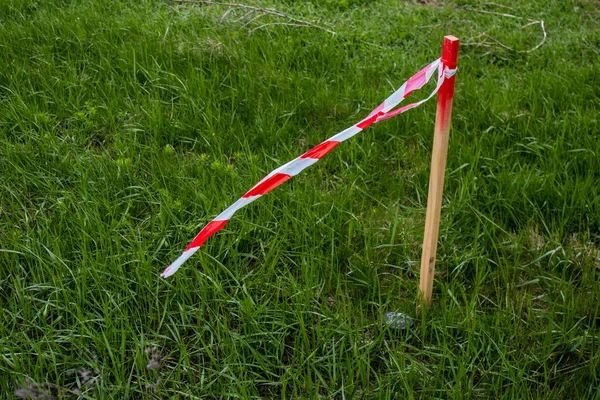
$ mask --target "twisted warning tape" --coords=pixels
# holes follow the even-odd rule
[[[427,101],[437,93],[445,79],[449,79],[454,75],[456,70],[446,67],[439,58],[421,70],[407,81],[364,119],[351,127],[344,130],[311,149],[297,158],[274,170],[270,173],[233,204],[205,226],[187,247],[180,257],[162,272],[161,276],[166,278],[174,274],[188,258],[192,256],[204,243],[212,235],[223,228],[235,212],[283,183],[318,161],[342,142],[357,134],[372,124],[398,115]],[[391,110],[395,107],[413,92],[422,88],[431,78],[437,69],[437,86],[426,99]]]

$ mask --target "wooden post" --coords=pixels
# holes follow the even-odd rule
[[[455,82],[455,75],[445,80],[439,90],[434,135],[426,217],[420,276],[420,284],[418,297],[419,305],[423,302],[428,307],[431,303],[439,228],[448,145],[452,106]],[[459,48],[459,39],[451,35],[444,37],[442,53],[442,63],[452,69],[456,68]]]

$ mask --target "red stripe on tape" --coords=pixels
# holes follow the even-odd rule
[[[404,98],[411,94],[412,92],[421,88],[427,83],[427,78],[426,74],[429,67],[429,65],[420,71],[409,79],[406,84]]]
[[[371,112],[368,116],[373,116],[371,115],[376,114],[383,110],[383,109],[385,106],[385,101],[382,103]]]
[[[207,224],[186,248],[186,251],[192,248],[198,247],[202,246],[205,241],[211,236],[215,233],[223,228],[227,224],[228,220],[219,220],[215,221],[212,221]]]
[[[241,197],[245,198],[258,195],[264,195],[278,186],[291,178],[289,174],[276,173],[271,176],[262,182],[257,185]]]
[[[358,124],[356,126],[361,129],[364,129],[369,126],[376,121],[377,117],[382,113],[381,111],[368,117],[362,121]]]
[[[421,102],[415,102],[417,103],[412,103],[404,106],[397,109],[384,114],[377,119],[377,122],[391,118],[404,112],[421,104],[419,103]]]
[[[308,158],[319,159],[326,155],[326,154],[332,150],[342,142],[336,141],[326,141],[322,143],[312,148],[312,149],[300,156],[300,158]]]

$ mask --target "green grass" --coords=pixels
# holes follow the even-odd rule
[[[159,2],[3,0],[0,7],[0,398],[13,398],[22,386],[49,391],[52,397],[67,398],[77,389],[87,398],[229,398],[599,398],[600,332],[600,57],[600,4],[595,0],[468,2],[368,1],[257,2],[336,30],[336,36],[315,28],[271,25],[249,32],[265,23],[283,21],[268,17],[249,23],[240,9],[223,16],[227,8]],[[361,119],[408,77],[440,54],[442,36],[451,32],[466,44],[484,41],[483,31],[516,50],[529,49],[541,40],[540,26],[521,27],[526,21],[467,10],[480,9],[545,20],[549,40],[531,54],[510,51],[498,46],[461,46],[443,207],[433,306],[419,315],[415,329],[400,337],[379,327],[383,312],[400,311],[414,316],[426,202],[435,105],[433,100],[399,117],[373,126],[285,185],[244,209],[172,278],[165,281],[157,275],[178,256],[199,229],[274,168]],[[159,368],[145,368],[154,357]]]

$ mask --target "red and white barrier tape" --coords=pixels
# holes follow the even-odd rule
[[[301,172],[301,171],[315,163],[342,142],[357,134],[372,124],[398,115],[427,101],[437,93],[444,80],[453,76],[457,70],[446,67],[439,58],[421,70],[407,81],[364,119],[351,127],[344,130],[311,149],[299,157],[276,169],[270,173],[232,205],[207,224],[187,247],[181,256],[161,273],[162,278],[166,278],[174,274],[186,260],[190,258],[204,243],[207,239],[226,225],[235,212]],[[414,91],[422,88],[438,70],[436,87],[426,99],[392,110]]]

